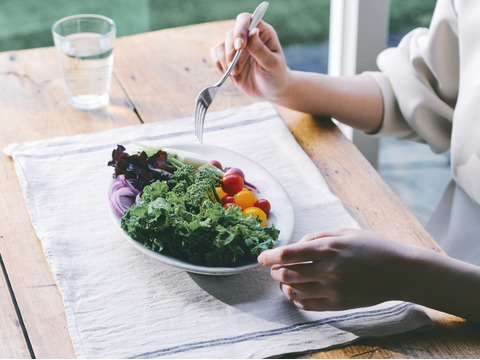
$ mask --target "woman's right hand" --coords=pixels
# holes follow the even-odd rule
[[[287,87],[289,80],[289,72],[281,46],[274,28],[262,20],[254,30],[248,31],[251,16],[248,12],[237,15],[235,27],[227,32],[225,40],[210,49],[212,59],[221,72],[225,72],[232,61],[237,50],[244,50],[230,76],[233,82],[239,86],[244,92],[253,97],[263,100],[275,102],[283,90]]]

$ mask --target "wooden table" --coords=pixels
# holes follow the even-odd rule
[[[87,112],[73,109],[66,103],[60,71],[54,49],[50,47],[30,50],[0,53],[0,148],[4,148],[8,143],[93,132],[129,125],[192,116],[194,101],[199,89],[216,81],[219,74],[210,61],[209,48],[221,39],[233,23],[229,21],[171,29],[117,39],[115,47],[114,79],[111,94],[111,103],[103,109]],[[0,274],[0,358],[71,358],[75,356],[69,335],[61,296],[53,279],[38,239],[31,225],[11,158],[1,155],[0,160],[0,176],[3,191],[0,200],[0,250],[2,270]],[[376,230],[392,238],[441,251],[430,236],[354,146],[329,119],[315,119],[308,115],[277,108],[297,140],[321,171],[333,192],[340,198],[348,211],[363,228]],[[462,319],[431,310],[436,323],[435,330],[420,334],[401,335],[379,340],[364,340],[353,345],[316,353],[305,357],[319,358],[374,357],[421,357],[480,358],[480,331]],[[253,102],[227,81],[210,110],[214,111]]]

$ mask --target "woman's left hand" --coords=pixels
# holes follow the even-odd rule
[[[340,310],[373,305],[388,300],[401,299],[403,273],[407,270],[409,259],[414,258],[415,247],[391,240],[380,234],[369,231],[350,229],[308,234],[297,243],[280,247],[265,251],[259,256],[258,260],[262,265],[271,266],[271,276],[280,282],[281,288],[285,295],[292,300],[295,305],[301,309],[318,311],[329,310]]]

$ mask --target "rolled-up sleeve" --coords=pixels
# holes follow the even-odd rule
[[[380,72],[371,72],[381,91],[383,97],[384,109],[383,121],[378,133],[384,135],[410,140],[420,141],[428,143],[434,152],[442,152],[448,150],[450,146],[453,113],[458,94],[459,82],[459,56],[457,26],[457,18],[451,0],[439,0],[436,7],[429,29],[421,28],[414,30],[406,35],[397,47],[385,50],[378,56],[377,61]]]

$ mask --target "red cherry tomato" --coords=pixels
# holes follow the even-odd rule
[[[264,211],[264,213],[268,215],[271,209],[271,206],[268,200],[264,199],[258,199],[254,204],[255,207],[259,208]]]
[[[234,196],[228,195],[224,196],[221,200],[222,200],[222,204],[224,205],[228,203],[234,203]]]
[[[222,181],[222,187],[223,191],[229,195],[234,195],[243,189],[244,183],[244,181],[239,175],[235,174],[227,174],[223,176]]]

